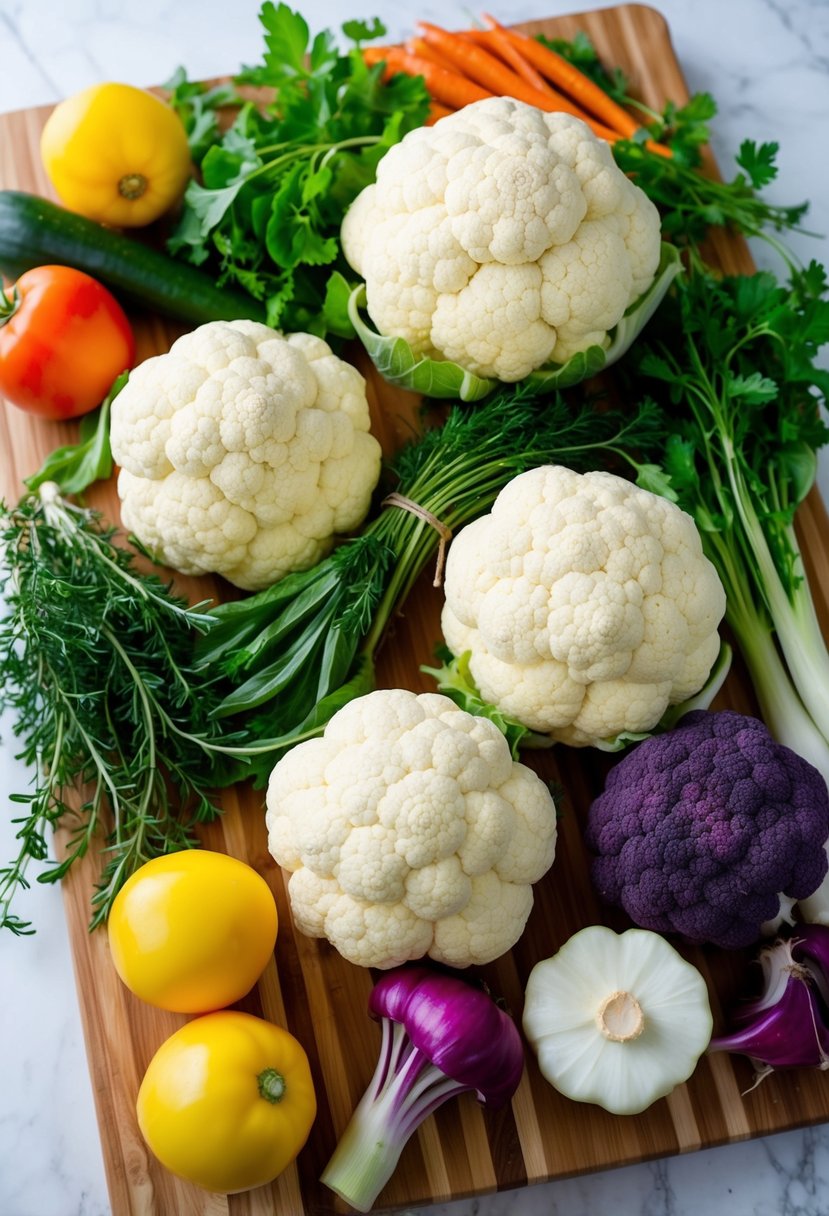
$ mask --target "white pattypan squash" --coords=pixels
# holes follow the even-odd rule
[[[662,937],[648,930],[632,929],[620,934],[602,926],[590,926],[573,935],[555,956],[537,963],[528,978],[523,1019],[524,1032],[537,1055],[540,1071],[557,1090],[574,1100],[597,1104],[615,1114],[637,1114],[689,1078],[710,1040],[713,1022],[703,976]]]

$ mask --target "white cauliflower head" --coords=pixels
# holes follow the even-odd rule
[[[604,471],[581,475],[560,466],[543,466],[516,477],[502,490],[489,513],[464,528],[453,541],[447,562],[442,626],[446,643],[456,656],[470,651],[470,673],[484,698],[530,729],[575,746],[596,745],[623,732],[648,732],[658,723],[668,706],[687,699],[703,687],[719,652],[718,627],[725,610],[725,595],[715,568],[704,555],[693,519],[669,501]]]
[[[406,339],[417,355],[454,361],[480,376],[515,382],[546,362],[561,363],[592,345],[609,346],[609,332],[654,279],[660,256],[660,223],[656,207],[615,165],[609,146],[579,120],[564,113],[547,113],[510,98],[493,98],[473,103],[435,125],[410,132],[379,163],[376,182],[363,191],[348,210],[342,229],[343,250],[352,267],[365,279],[368,313],[382,334]]]
[[[555,805],[547,787],[530,769],[513,761],[505,738],[492,722],[466,713],[445,696],[395,689],[377,691],[351,701],[330,720],[322,737],[298,745],[274,766],[267,794],[269,848],[276,861],[291,874],[288,887],[294,923],[307,935],[326,938],[347,959],[361,966],[389,968],[424,955],[456,967],[486,963],[506,952],[521,935],[533,904],[531,885],[545,873],[554,860],[556,833]]]
[[[111,441],[114,460],[122,467],[118,482],[123,524],[166,564],[187,574],[216,572],[242,588],[258,590],[292,571],[310,567],[329,551],[334,535],[354,529],[364,518],[380,471],[380,446],[370,433],[364,380],[358,371],[335,356],[324,341],[302,332],[285,336],[258,322],[240,320],[210,322],[176,340],[169,352],[141,362],[111,406]]]

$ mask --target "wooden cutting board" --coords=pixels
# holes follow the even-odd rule
[[[280,927],[275,957],[242,1007],[289,1027],[309,1052],[320,1108],[308,1143],[296,1162],[269,1187],[231,1197],[210,1195],[169,1175],[149,1154],[137,1129],[133,1105],[143,1072],[156,1047],[186,1019],[145,1006],[121,985],[110,962],[105,933],[87,933],[89,899],[99,864],[93,855],[76,867],[64,885],[67,917],[112,1207],[115,1216],[251,1216],[338,1213],[348,1210],[317,1180],[374,1068],[380,1033],[365,1011],[372,975],[343,961],[330,946],[294,934],[282,874],[267,853],[261,794],[239,786],[224,795],[222,821],[204,831],[204,844],[247,860],[265,876],[279,905]],[[752,1069],[745,1059],[720,1055],[702,1060],[690,1082],[637,1117],[614,1117],[593,1106],[575,1104],[557,1094],[541,1077],[528,1050],[526,1073],[510,1107],[493,1115],[467,1096],[448,1104],[427,1120],[409,1144],[378,1206],[409,1206],[527,1184],[695,1149],[829,1119],[829,1084],[821,1073],[775,1074],[748,1095]],[[580,828],[592,797],[599,791],[607,765],[598,753],[561,749],[528,761],[546,778],[558,781],[565,791],[558,855],[553,870],[537,885],[535,906],[525,934],[510,954],[483,970],[492,991],[503,996],[517,1021],[521,1019],[523,987],[533,963],[553,953],[577,928],[603,921],[621,929],[627,922],[600,906],[591,889]],[[620,64],[631,77],[633,88],[652,107],[688,96],[663,17],[650,7],[627,6],[530,24],[523,28],[570,37],[584,28],[608,64]],[[439,631],[440,594],[423,578],[379,656],[380,685],[431,689],[417,665],[431,659]],[[20,495],[21,482],[54,446],[75,439],[71,426],[44,423],[5,405],[0,413],[0,491],[8,500]],[[51,195],[39,161],[38,138],[48,107],[0,116],[0,186]],[[824,630],[829,620],[829,521],[814,491],[799,518]],[[748,955],[690,949],[686,953],[708,979],[717,1021],[746,981]],[[408,430],[415,399],[378,382],[359,355],[354,355],[369,380],[375,432],[389,451]],[[140,359],[166,349],[180,330],[153,317],[134,317]],[[727,272],[749,272],[754,268],[743,242],[719,237],[714,244],[714,257]],[[717,705],[756,713],[748,682],[738,662]],[[180,589],[198,599],[221,593],[213,580],[179,580]],[[92,499],[109,520],[117,520],[117,494],[108,484]]]

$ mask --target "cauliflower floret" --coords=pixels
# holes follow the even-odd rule
[[[351,701],[330,720],[323,737],[295,747],[272,771],[267,797],[269,848],[276,861],[291,873],[289,892],[295,925],[307,935],[327,938],[344,957],[360,965],[388,968],[425,955],[461,967],[490,961],[508,950],[520,936],[532,906],[532,886],[553,863],[556,838],[555,806],[547,787],[531,770],[512,760],[507,742],[493,722],[470,715],[442,695],[382,690]]]
[[[725,594],[714,567],[703,554],[701,540],[692,519],[672,503],[603,471],[581,475],[557,466],[545,466],[515,477],[498,496],[490,514],[480,518],[455,537],[447,560],[442,625],[446,643],[456,656],[470,651],[470,673],[484,698],[530,729],[575,746],[595,745],[623,733],[652,730],[669,706],[685,700],[703,687],[719,651],[718,627],[725,610]]]
[[[369,414],[364,381],[358,371],[335,356],[325,342],[309,334],[284,335],[253,321],[211,322],[178,339],[167,354],[150,358],[136,368],[111,408],[111,440],[114,459],[122,468],[118,482],[123,524],[165,563],[189,575],[215,571],[245,589],[260,589],[291,571],[311,567],[330,549],[335,534],[353,530],[364,519],[380,468],[380,446],[369,431]]]
[[[471,104],[433,127],[414,130],[388,152],[378,166],[377,179],[358,196],[346,216],[340,233],[344,252],[352,267],[365,279],[368,314],[381,333],[405,339],[417,356],[451,360],[479,375],[513,383],[547,362],[561,363],[592,345],[610,346],[609,332],[654,280],[660,257],[660,223],[655,205],[616,167],[609,146],[572,115],[545,112],[509,98],[492,98]]]

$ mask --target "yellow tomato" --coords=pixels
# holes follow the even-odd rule
[[[116,897],[107,923],[112,959],[120,977],[135,995],[157,1007],[180,1013],[203,1013],[229,1005],[243,997],[253,986],[272,955],[277,933],[277,909],[267,882],[248,865],[225,854],[203,850],[185,850],[151,860],[132,875]]]
[[[299,1042],[287,1031],[252,1015],[229,1010],[200,1017],[186,1024],[162,1044],[149,1064],[137,1097],[138,1124],[150,1149],[168,1170],[211,1191],[225,1193],[245,1190],[270,1182],[296,1157],[306,1140],[316,1113],[316,1100],[307,1056]]]
[[[120,227],[144,226],[162,215],[182,196],[190,173],[191,160],[185,131],[178,116],[162,99],[144,90],[120,83],[106,83],[88,88],[58,104],[47,121],[41,136],[41,154],[44,167],[60,199],[68,208],[96,221]]]

